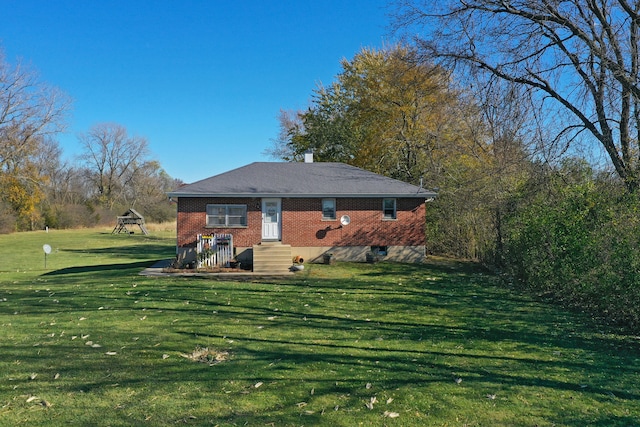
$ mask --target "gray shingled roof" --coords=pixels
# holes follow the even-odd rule
[[[319,162],[307,163],[257,162],[183,186],[167,195],[173,198],[186,197],[344,197],[410,197],[425,198],[436,197],[434,192],[409,184],[342,163]]]

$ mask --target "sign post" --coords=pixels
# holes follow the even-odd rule
[[[47,255],[51,253],[51,246],[47,244],[45,244],[43,245],[44,257],[44,267],[46,270],[47,266]]]

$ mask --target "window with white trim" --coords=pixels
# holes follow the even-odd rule
[[[243,227],[247,225],[247,205],[242,205],[210,204],[206,206],[206,212],[207,216],[206,221],[206,226],[211,227]]]
[[[331,198],[329,199],[322,199],[322,220],[336,220],[336,204],[335,199]]]
[[[383,199],[383,219],[396,219],[396,199],[394,198],[387,198]]]

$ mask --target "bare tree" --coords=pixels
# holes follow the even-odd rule
[[[125,194],[129,185],[147,167],[148,143],[145,138],[129,135],[125,127],[114,123],[102,123],[94,126],[85,134],[80,135],[79,140],[84,150],[80,157],[86,169],[89,181],[93,183],[96,196],[98,200],[111,208]]]
[[[277,137],[271,141],[272,146],[264,150],[263,154],[276,159],[288,161],[300,160],[302,156],[297,156],[294,148],[291,143],[291,138],[297,135],[304,134],[304,124],[302,118],[305,112],[301,111],[285,110],[281,109],[278,115],[278,120],[280,124],[280,129]]]
[[[6,62],[2,51],[0,51],[0,168],[4,171],[32,156],[38,152],[44,137],[54,135],[65,130],[65,116],[70,106],[70,99],[58,89],[41,82],[35,72],[20,64],[12,66]]]
[[[398,29],[414,34],[425,31],[414,39],[422,52],[430,58],[437,58],[448,66],[465,67],[467,74],[470,70],[485,72],[496,78],[520,85],[548,114],[539,120],[542,126],[550,126],[552,118],[563,117],[570,120],[555,132],[554,142],[564,141],[567,146],[577,139],[598,141],[629,191],[635,192],[640,186],[640,1],[614,0],[444,0],[438,2],[415,0],[400,0],[396,23]]]

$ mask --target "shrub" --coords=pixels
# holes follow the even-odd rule
[[[580,182],[554,182],[550,191],[518,204],[519,208],[512,212],[505,221],[503,257],[507,273],[519,284],[541,295],[552,297],[563,304],[588,312],[602,320],[638,330],[640,326],[640,226],[638,218],[640,203],[637,197],[625,194],[610,185],[591,180]]]

